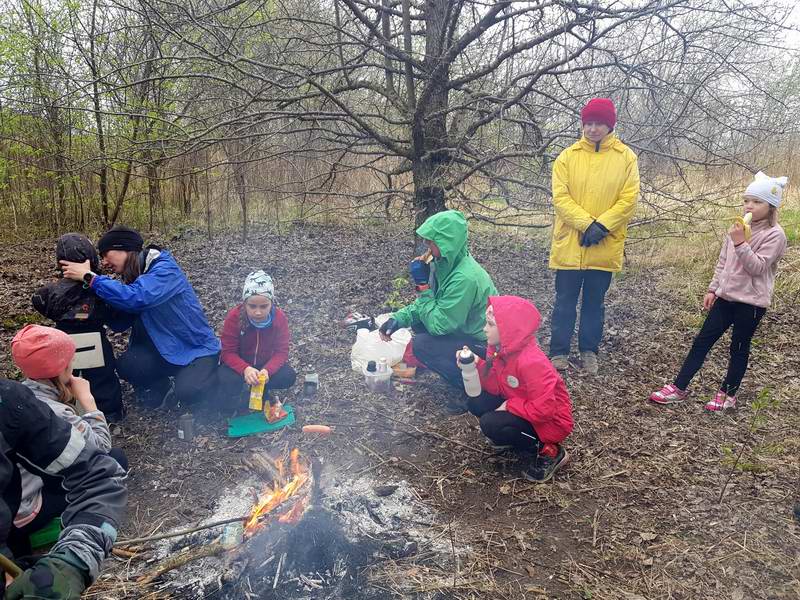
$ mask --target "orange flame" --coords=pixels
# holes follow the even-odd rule
[[[283,485],[274,484],[272,488],[260,498],[244,527],[246,534],[251,534],[266,523],[270,514],[296,495],[310,479],[308,473],[301,463],[298,449],[293,449],[290,454],[290,463],[292,478]],[[278,521],[282,523],[296,523],[302,515],[307,505],[307,498],[305,496],[297,499],[291,509],[278,517]],[[282,480],[284,476],[284,465],[283,460],[279,459],[274,462]]]

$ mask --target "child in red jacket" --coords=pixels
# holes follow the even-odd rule
[[[269,398],[269,390],[289,388],[296,382],[296,373],[287,363],[290,337],[287,318],[282,310],[275,305],[275,293],[272,278],[263,271],[259,270],[248,275],[244,285],[241,304],[231,309],[225,319],[221,336],[222,347],[218,372],[219,392],[223,410],[231,411],[247,406],[248,395],[243,394],[244,386],[257,385],[260,373],[266,375],[267,381],[264,394],[265,400]]]
[[[568,455],[561,444],[573,429],[571,401],[563,380],[539,346],[535,334],[541,322],[541,315],[531,302],[515,296],[493,296],[488,299],[485,329],[488,344],[486,360],[478,360],[478,370],[483,390],[480,396],[469,399],[469,412],[479,417],[481,429],[497,449],[512,448],[536,453],[534,462],[522,472],[526,479],[536,482],[546,482],[568,462]]]

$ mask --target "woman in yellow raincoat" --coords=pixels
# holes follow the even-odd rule
[[[637,155],[613,134],[616,121],[614,102],[606,98],[594,98],[581,110],[582,138],[562,152],[553,165],[552,188],[555,216],[549,266],[556,271],[556,297],[551,320],[550,358],[557,369],[566,370],[575,323],[578,299],[582,292],[581,315],[579,329],[579,349],[583,367],[589,374],[596,374],[598,369],[597,354],[603,331],[605,295],[613,273],[621,270],[627,225],[634,211],[640,188]]]

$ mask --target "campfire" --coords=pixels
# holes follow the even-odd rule
[[[271,457],[261,454],[248,456],[243,463],[258,477],[244,482],[221,500],[221,508],[210,522],[197,528],[162,535],[156,557],[150,557],[138,582],[172,598],[373,598],[364,574],[365,568],[387,562],[419,558],[440,568],[455,558],[456,550],[436,527],[435,518],[419,501],[413,489],[405,481],[390,485],[367,478],[334,482],[323,494],[321,486],[322,464],[317,460],[306,460],[295,448],[287,456]],[[143,540],[130,540],[117,550],[120,557],[146,556],[153,551],[135,543]],[[246,501],[254,496],[253,485],[261,487],[254,500]]]
[[[290,452],[290,469],[291,479],[284,482],[284,460],[280,458],[272,461],[275,473],[271,490],[263,494],[244,526],[244,536],[249,537],[268,524],[271,517],[277,517],[278,522],[283,523],[295,524],[299,521],[308,504],[308,490],[309,476],[308,469],[302,465],[299,450],[295,448]],[[291,506],[287,510],[283,510],[287,505]]]

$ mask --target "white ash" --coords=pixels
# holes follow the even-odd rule
[[[369,478],[339,480],[325,485],[323,493],[323,505],[339,517],[345,534],[351,542],[358,542],[359,538],[386,535],[402,536],[418,543],[420,551],[426,550],[450,556],[453,551],[448,524],[440,521],[437,514],[422,502],[410,484],[404,480],[393,482],[378,482]],[[397,487],[391,494],[380,496],[375,491],[381,487]],[[456,554],[462,554],[470,549],[456,543]]]

